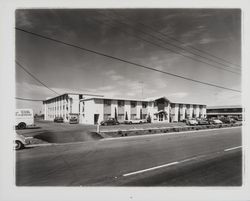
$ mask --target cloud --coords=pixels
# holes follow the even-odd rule
[[[177,93],[172,93],[168,95],[169,97],[176,98],[183,98],[187,96],[189,94],[186,92],[175,92]]]
[[[106,75],[107,76],[114,81],[116,81],[124,79],[124,77],[118,74],[113,70],[110,70],[105,73]]]

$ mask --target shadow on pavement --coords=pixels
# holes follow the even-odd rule
[[[40,133],[36,135],[32,136],[35,138],[40,140],[45,141],[49,143],[60,143],[77,142],[81,142],[85,141],[98,140],[103,138],[102,136],[95,132],[84,132],[81,130],[79,131],[73,133],[75,134],[71,134],[71,133],[67,131],[55,132],[51,133],[53,132]]]

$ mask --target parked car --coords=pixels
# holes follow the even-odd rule
[[[198,120],[197,120],[199,125],[208,125],[209,123],[209,121],[205,119],[200,119]]]
[[[55,117],[54,120],[54,122],[59,123],[63,123],[64,121],[62,117]]]
[[[15,150],[19,150],[25,148],[25,146],[29,144],[30,143],[29,140],[26,139],[23,135],[15,134]]]
[[[218,120],[222,121],[222,123],[230,124],[231,123],[236,123],[236,120],[232,119],[234,118],[223,117]]]
[[[210,121],[210,124],[222,124],[223,122],[218,119],[214,119]]]
[[[195,125],[193,126],[197,125],[198,125],[198,124],[197,120],[193,119],[187,119],[186,122],[187,125]]]
[[[125,120],[125,122],[123,123],[128,124],[138,124],[147,123],[147,120],[145,119],[134,118],[136,119],[131,120],[133,119],[129,120]]]
[[[103,121],[99,124],[107,126],[108,125],[117,125],[120,123],[114,118],[110,118],[108,119]]]
[[[76,117],[72,117],[69,119],[69,123],[72,124],[78,124],[79,122],[78,118]]]

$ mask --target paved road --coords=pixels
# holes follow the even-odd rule
[[[16,171],[17,185],[26,186],[101,186],[169,186],[196,186],[217,185],[215,186],[241,185],[241,127],[197,132],[184,134],[128,137],[119,139],[90,141],[74,144],[40,147],[33,148],[17,151]]]

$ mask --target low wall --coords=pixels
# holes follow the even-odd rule
[[[211,125],[204,125],[192,126],[176,127],[172,127],[154,128],[134,129],[124,130],[116,130],[104,131],[100,131],[100,133],[99,134],[106,138],[109,137],[122,137],[140,135],[156,134],[161,133],[171,133],[175,132],[192,131],[196,130],[213,129],[231,127],[242,126],[242,123],[235,123],[233,124],[229,124]]]

